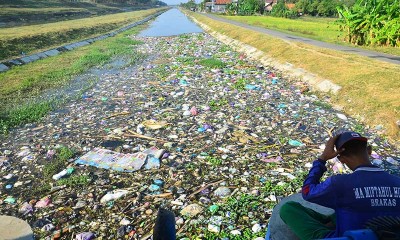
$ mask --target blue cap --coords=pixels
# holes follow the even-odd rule
[[[335,142],[335,146],[337,150],[341,149],[344,144],[352,140],[356,140],[365,142],[366,144],[368,140],[368,139],[362,136],[361,135],[361,134],[354,132],[344,132],[340,134],[339,135]]]

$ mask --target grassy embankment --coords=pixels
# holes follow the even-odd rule
[[[127,24],[137,21],[157,12],[161,9],[149,9],[149,10],[112,14],[90,18],[79,19],[43,24],[10,28],[0,28],[0,60],[20,56],[21,51],[27,54],[37,52],[64,44],[76,41],[105,33]]]
[[[267,16],[222,16],[222,17],[252,25],[283,32],[326,42],[349,46],[354,46],[344,41],[344,35],[340,28],[336,18],[325,18],[307,17],[303,17],[296,19],[290,19]],[[364,49],[376,51],[400,56],[400,48],[380,46],[357,46]]]
[[[369,58],[327,49],[320,48],[305,44],[296,42],[289,43],[280,39],[229,24],[213,20],[209,18],[196,13],[189,13],[199,21],[205,23],[213,30],[250,45],[264,52],[271,57],[282,63],[289,62],[296,67],[305,69],[309,72],[316,74],[322,78],[329,79],[342,87],[338,95],[332,95],[332,103],[344,107],[344,111],[350,115],[360,119],[372,127],[381,124],[385,126],[387,135],[392,139],[398,141],[400,140],[400,133],[399,128],[396,123],[400,118],[400,74],[400,66],[370,59]]]
[[[0,19],[5,20],[8,22],[6,17],[11,17],[21,15],[36,15],[40,14],[42,15],[58,13],[75,12],[87,12],[93,14],[117,12],[120,11],[116,6],[109,6],[104,4],[85,2],[68,2],[57,0],[2,0],[0,3]],[[13,18],[9,20],[21,20],[17,18]],[[30,21],[26,24],[33,24]]]
[[[56,0],[2,0],[0,3],[0,27],[12,27],[24,25],[28,25],[66,20],[89,17],[121,12],[151,8],[152,5],[137,2],[133,4],[119,3],[106,3],[106,4],[91,2],[70,1]]]
[[[68,8],[72,7],[83,8],[104,8],[111,8],[121,5],[114,4],[110,4],[106,5],[106,4],[97,3],[86,1],[73,1],[53,0],[2,0],[0,3],[1,7],[14,8],[29,8],[33,9],[34,8],[38,9],[49,8]]]
[[[86,71],[92,67],[106,64],[112,60],[115,56],[127,58],[127,62],[132,64],[144,58],[144,55],[135,51],[134,45],[139,44],[137,40],[133,40],[128,36],[138,33],[144,26],[138,26],[113,37],[82,47],[77,50],[66,52],[60,55],[40,60],[26,65],[15,67],[8,71],[0,74],[0,134],[5,132],[11,127],[30,122],[36,121],[61,104],[64,99],[51,99],[40,102],[32,103],[29,102],[30,97],[39,96],[45,89],[57,88],[66,84],[75,76]],[[136,19],[146,16],[143,13],[137,12]]]
[[[81,8],[76,8],[60,7],[56,7],[36,8],[23,8],[7,7],[3,7],[1,8],[0,9],[0,15],[3,16],[11,16],[23,14],[41,14],[56,13],[73,12],[82,12],[86,10],[87,9]]]

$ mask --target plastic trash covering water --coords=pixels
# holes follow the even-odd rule
[[[150,234],[159,206],[169,209],[175,213],[179,239],[212,238],[223,234],[231,239],[254,239],[264,236],[272,209],[283,197],[299,191],[303,180],[312,162],[322,151],[329,134],[340,128],[356,130],[367,136],[372,147],[372,162],[393,173],[398,172],[399,150],[387,142],[380,134],[385,129],[365,126],[330,106],[328,98],[319,98],[309,91],[309,87],[299,80],[286,77],[284,73],[250,60],[246,55],[238,53],[204,33],[162,38],[134,38],[144,43],[132,47],[147,56],[146,60],[119,70],[103,71],[97,84],[36,123],[24,125],[1,137],[0,154],[0,213],[8,215],[17,215],[30,223],[38,237],[58,239],[86,239],[90,232],[100,239],[142,239]],[[327,175],[350,172],[335,160],[329,160]]]

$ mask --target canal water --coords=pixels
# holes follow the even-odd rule
[[[182,12],[175,8],[174,8],[162,14],[155,19],[148,28],[141,32],[138,36],[147,37],[153,37],[172,36],[190,33],[199,33],[204,31],[201,28],[187,18]]]

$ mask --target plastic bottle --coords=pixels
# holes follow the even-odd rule
[[[51,177],[55,180],[58,180],[65,176],[70,175],[74,170],[74,168],[70,167],[66,169],[65,169],[59,173],[52,176],[54,177]]]

